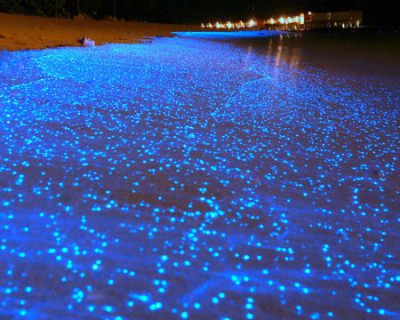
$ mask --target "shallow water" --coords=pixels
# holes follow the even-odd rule
[[[3,52],[0,57],[0,218],[2,222],[0,229],[0,314],[2,319],[187,319],[324,319],[329,318],[368,319],[400,317],[399,225],[400,221],[399,198],[399,121],[400,87],[396,49],[380,42],[362,41],[358,44],[339,37],[330,40],[318,35],[260,37],[256,39],[205,39],[186,34],[176,38],[156,39],[151,44],[115,45],[93,48],[63,48],[39,51]]]

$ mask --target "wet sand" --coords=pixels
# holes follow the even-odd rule
[[[400,87],[397,74],[389,72],[399,67],[369,49],[370,42],[364,42],[347,51],[340,46],[318,44],[319,39],[261,38],[240,44],[179,37],[159,38],[150,43],[134,45],[108,45],[88,50],[84,48],[60,48],[36,51],[3,52],[0,61],[0,228],[1,318],[92,319],[140,319],[398,319],[400,315],[399,286],[399,156],[399,124]],[[335,54],[336,47],[347,54]]]
[[[198,26],[171,25],[107,20],[98,21],[88,18],[77,18],[73,19],[55,18],[50,18],[8,14],[0,13],[0,49],[11,50],[40,49],[52,47],[71,46],[75,46],[79,45],[78,40],[85,36],[95,40],[98,45],[109,43],[133,43],[143,41],[146,37],[163,36],[171,36],[171,32],[189,30],[197,30]]]

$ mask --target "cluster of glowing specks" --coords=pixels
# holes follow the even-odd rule
[[[329,319],[400,318],[399,226],[399,84],[387,86],[304,67],[294,67],[275,56],[266,57],[233,45],[196,39],[157,39],[153,44],[107,46],[89,49],[67,48],[39,51],[3,53],[0,58],[0,318],[15,319],[211,319]]]

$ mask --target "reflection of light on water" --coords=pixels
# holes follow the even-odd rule
[[[279,67],[280,65],[282,52],[282,48],[281,46],[277,46],[276,52],[277,52],[276,54],[275,67]]]
[[[302,48],[297,46],[288,46],[283,43],[284,39],[282,35],[277,42],[276,39],[269,39],[265,57],[267,65],[274,65],[274,69],[273,74],[278,75],[281,71],[282,62],[291,69],[294,69],[298,67],[301,61],[302,53]]]
[[[301,60],[302,49],[300,48],[293,48],[290,54],[289,53],[290,61],[289,66],[292,68],[296,68],[299,64]]]
[[[249,45],[246,50],[247,54],[246,57],[245,66],[248,67],[251,60],[252,54],[252,47],[253,46]]]

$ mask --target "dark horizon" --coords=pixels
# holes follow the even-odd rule
[[[363,25],[400,28],[400,1],[392,0],[383,0],[378,2],[374,0],[355,0],[351,1],[341,0],[238,0],[223,1],[199,0],[172,0],[168,1],[158,0],[57,0],[53,1],[33,0],[16,0],[12,2],[5,0],[0,0],[0,11],[11,13],[19,13],[31,15],[69,17],[75,16],[79,13],[97,18],[103,18],[109,16],[115,16],[120,19],[154,22],[171,23],[180,23],[199,24],[197,23],[219,20],[230,20],[247,19],[253,16],[260,17],[267,17],[304,11],[324,12],[328,11],[359,10],[363,11],[364,17]]]

